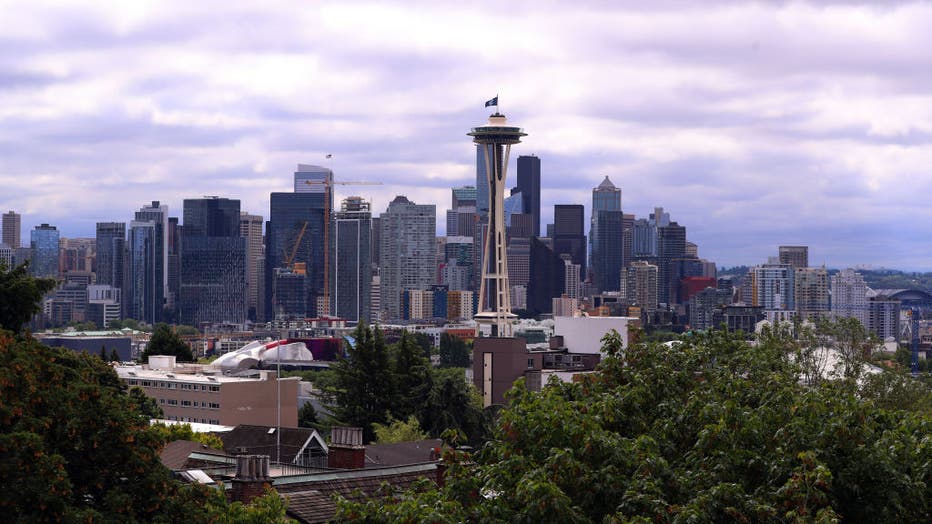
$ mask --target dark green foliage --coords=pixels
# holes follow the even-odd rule
[[[439,350],[440,362],[440,367],[450,367],[465,368],[470,366],[470,359],[471,351],[466,342],[458,337],[445,333],[441,335]]]
[[[176,356],[178,361],[189,362],[194,360],[193,354],[189,345],[180,338],[167,324],[160,323],[155,325],[155,329],[145,350],[141,357],[144,362],[148,361],[149,356],[156,355],[172,355]]]
[[[398,420],[405,420],[410,416],[415,414],[425,403],[432,389],[432,378],[429,360],[424,356],[422,347],[418,345],[414,336],[405,330],[399,340],[392,348],[392,367],[394,398],[391,407],[391,416]]]
[[[120,362],[121,360],[118,352],[117,352],[116,348],[113,348],[110,354],[109,361],[114,362]]]
[[[39,304],[43,296],[54,289],[56,285],[56,280],[48,278],[36,278],[29,274],[28,262],[9,269],[5,264],[0,262],[0,330],[6,329],[18,334],[22,328],[40,309]]]
[[[772,336],[753,346],[734,336],[719,331],[687,337],[672,346],[640,342],[622,352],[617,335],[604,339],[606,356],[598,370],[573,383],[553,382],[540,393],[529,392],[520,381],[509,395],[511,404],[502,411],[494,437],[473,457],[448,452],[452,464],[441,487],[422,486],[422,491],[361,504],[341,503],[339,516],[375,522],[506,522],[931,522],[932,498],[932,418],[928,413],[929,389],[920,382],[892,373],[856,380],[847,369],[834,378],[805,384],[795,353],[780,336]],[[859,353],[860,339],[856,337],[838,342]]]
[[[168,473],[158,460],[157,450],[162,444],[155,435],[147,431],[148,418],[140,413],[139,396],[124,395],[124,386],[112,369],[95,356],[44,346],[32,339],[15,341],[7,334],[0,333],[0,478],[4,487],[0,492],[0,511],[6,521],[98,520],[129,521],[150,519],[164,508],[171,489]]]
[[[372,422],[386,423],[390,414],[395,394],[389,351],[381,332],[377,327],[372,329],[361,323],[354,332],[355,346],[348,348],[346,357],[340,357],[331,367],[334,374],[333,383],[326,386],[324,392],[331,404],[330,410],[336,422],[362,427],[366,442],[372,441],[374,437],[371,426]]]
[[[389,425],[390,419],[406,421],[412,415],[416,416],[421,427],[432,436],[439,436],[444,430],[453,429],[461,431],[474,441],[485,434],[486,420],[480,408],[481,404],[471,385],[467,384],[462,369],[433,370],[413,335],[403,332],[395,345],[388,347],[379,329],[360,325],[355,332],[356,346],[348,350],[348,357],[339,359],[331,368],[331,373],[319,376],[315,384],[322,392],[332,414],[332,422],[362,427],[366,441],[371,442],[376,438],[371,424]]]
[[[307,402],[298,410],[298,426],[305,428],[319,428],[319,423],[317,414],[311,402]]]

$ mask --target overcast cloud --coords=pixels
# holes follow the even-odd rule
[[[241,199],[243,210],[268,217],[269,192],[290,190],[297,163],[331,164],[339,180],[382,180],[383,186],[338,188],[337,198],[360,192],[380,213],[397,193],[420,203],[437,203],[440,228],[452,186],[475,183],[474,150],[466,133],[488,117],[482,103],[498,93],[502,111],[529,134],[512,154],[536,154],[542,159],[543,221],[550,221],[555,203],[591,203],[591,190],[606,175],[623,190],[623,210],[641,217],[662,205],[699,246],[700,255],[724,265],[761,263],[781,244],[808,244],[811,263],[839,267],[861,264],[932,271],[932,213],[927,202],[932,189],[932,8],[924,3],[670,2],[499,2],[481,3],[397,2],[155,2],[0,2],[0,209],[23,213],[24,236],[41,221],[57,225],[65,237],[93,236],[95,221],[128,221],[141,205],[159,199],[180,217],[182,200],[211,194]]]

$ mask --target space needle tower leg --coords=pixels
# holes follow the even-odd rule
[[[490,116],[487,124],[472,129],[469,134],[481,149],[485,160],[489,195],[489,219],[483,245],[479,302],[479,310],[474,318],[478,323],[491,325],[492,337],[511,337],[513,320],[517,317],[511,312],[510,299],[510,289],[508,277],[504,212],[504,192],[511,145],[519,143],[521,138],[526,135],[521,128],[508,125],[505,116],[497,112]]]

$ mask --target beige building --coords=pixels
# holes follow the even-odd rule
[[[627,269],[624,289],[627,300],[631,303],[635,304],[648,311],[656,310],[658,306],[658,280],[659,274],[658,267],[645,261],[634,261]]]
[[[280,425],[284,427],[297,427],[297,404],[299,377],[289,377],[276,381],[276,371],[261,370],[258,377],[237,377],[225,375],[209,366],[176,364],[174,356],[152,356],[148,365],[116,366],[117,375],[129,386],[138,386],[151,398],[155,399],[167,420],[235,426],[241,424],[277,426],[280,407]]]

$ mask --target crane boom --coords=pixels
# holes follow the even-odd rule
[[[296,255],[302,239],[306,231],[308,225],[308,221],[304,221],[290,252],[286,257],[284,261],[285,262],[285,266],[291,268],[293,265],[293,261]]]

